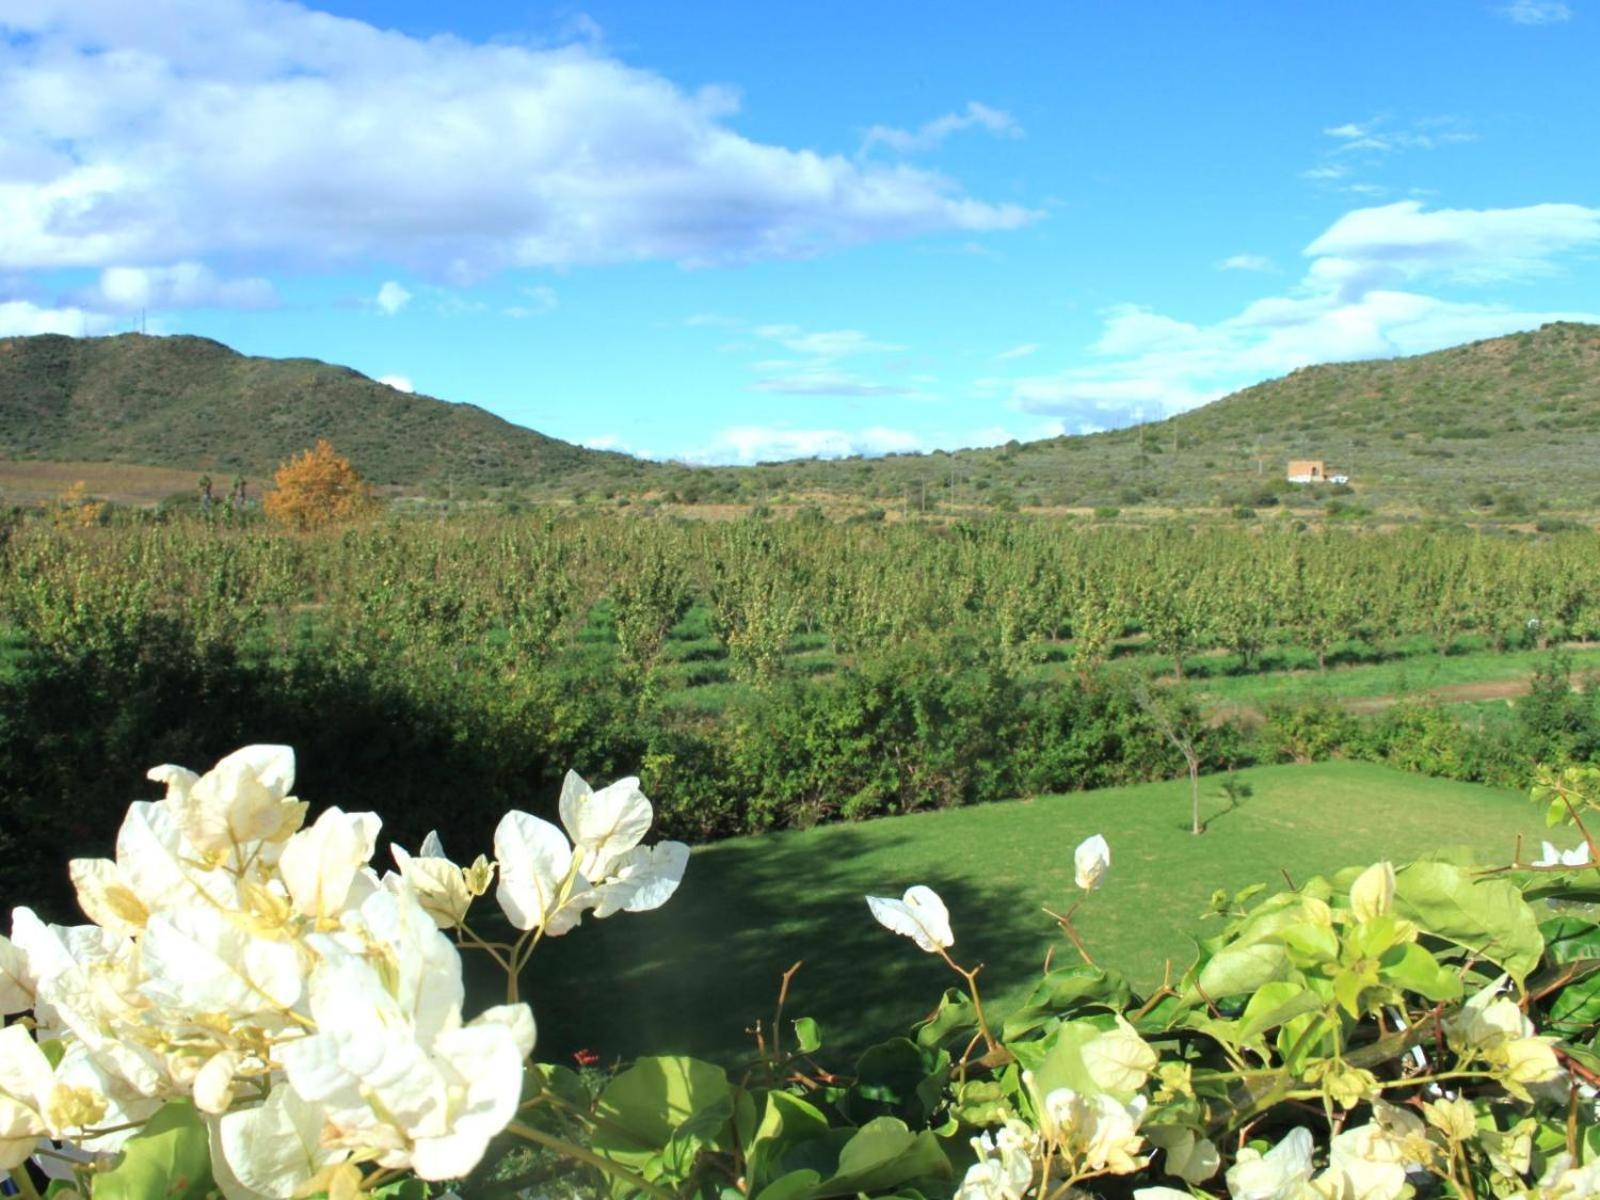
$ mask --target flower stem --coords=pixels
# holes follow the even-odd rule
[[[513,1121],[506,1127],[509,1132],[602,1171],[659,1200],[676,1200],[671,1193],[586,1148],[567,1142],[521,1122]]]
[[[40,1196],[25,1165],[13,1168],[10,1172],[10,1177],[18,1190],[18,1194],[25,1200],[40,1200]]]
[[[1056,919],[1062,930],[1086,964],[1092,967],[1096,966],[1085,946],[1072,924],[1071,919],[1082,900],[1074,903],[1065,915],[1054,912],[1047,907],[1043,909],[1046,913]]]
[[[976,1021],[988,1053],[994,1053],[999,1047],[988,1026],[976,980],[977,974],[982,968],[982,964],[970,970],[965,969],[957,964],[942,947],[939,952],[944,961],[966,981],[969,993],[973,1002]]]

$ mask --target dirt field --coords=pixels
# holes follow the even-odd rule
[[[127,505],[154,505],[172,493],[193,491],[202,472],[99,462],[57,462],[0,460],[0,504],[33,504],[54,499],[81,480],[90,496]],[[227,479],[221,479],[218,491],[226,490]]]

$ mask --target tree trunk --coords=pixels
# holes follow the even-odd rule
[[[1204,832],[1199,814],[1198,758],[1192,751],[1186,754],[1191,786],[1192,814],[1192,835],[1199,835]]]

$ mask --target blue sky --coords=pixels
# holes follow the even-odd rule
[[[1600,320],[1600,4],[1594,0],[1146,3],[682,5],[613,0],[580,6],[230,0],[6,0],[0,22],[0,334],[128,330],[209,335],[248,353],[323,358],[574,441],[701,463],[951,447],[1090,430],[1163,416],[1312,362],[1420,352],[1559,319]]]

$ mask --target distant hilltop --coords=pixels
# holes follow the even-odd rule
[[[507,422],[477,407],[401,392],[350,369],[311,359],[278,359],[244,356],[213,340],[190,336],[154,337],[128,334],[84,339],[52,335],[0,339],[0,458],[91,461],[241,473],[260,479],[289,456],[325,437],[352,460],[373,484],[408,490],[452,485],[525,490],[559,486],[590,474],[637,479],[650,467],[625,455],[586,449]]]
[[[1600,511],[1600,326],[1560,323],[1414,357],[1308,366],[1163,421],[1107,432],[973,450],[711,468],[649,462],[556,440],[471,406],[398,391],[352,370],[314,360],[247,357],[207,338],[128,335],[89,339],[46,336],[0,339],[0,458],[82,463],[113,463],[263,477],[288,456],[326,437],[376,484],[398,492],[468,488],[537,497],[649,495],[683,503],[797,503],[830,497],[864,508],[902,512],[1122,508],[1181,511],[1210,506],[1239,509],[1328,502],[1343,494],[1346,484],[1310,489],[1286,481],[1290,462],[1320,461],[1355,491],[1344,504],[1436,516],[1485,509]]]

